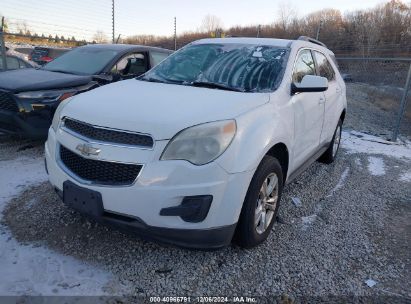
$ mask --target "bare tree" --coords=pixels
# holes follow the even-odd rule
[[[18,23],[17,26],[17,30],[18,32],[23,34],[25,35],[29,35],[30,31],[26,22],[25,21],[21,23]]]
[[[209,33],[216,32],[217,30],[221,30],[223,26],[223,24],[222,20],[218,17],[217,16],[208,14],[208,15],[205,16],[202,21],[201,30],[206,32]]]
[[[293,20],[297,18],[297,11],[294,5],[289,1],[284,1],[279,4],[278,10],[278,14],[279,22],[284,32],[285,31],[286,31]]]
[[[108,42],[108,38],[106,34],[103,31],[99,30],[94,34],[92,39],[97,43],[106,43]]]

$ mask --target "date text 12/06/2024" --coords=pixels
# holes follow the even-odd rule
[[[241,296],[225,297],[204,296],[188,297],[179,297],[150,297],[150,303],[257,303],[257,299],[254,297],[250,297],[246,296],[246,297]]]

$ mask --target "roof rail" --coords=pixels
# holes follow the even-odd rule
[[[300,40],[310,42],[324,47],[328,47],[326,45],[318,40],[315,39],[307,36],[301,36],[296,40]]]

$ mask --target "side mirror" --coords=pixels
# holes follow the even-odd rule
[[[328,82],[327,78],[319,76],[311,75],[305,75],[302,80],[301,83],[292,83],[291,88],[291,94],[293,94],[301,92],[322,92],[327,90],[328,88]]]
[[[112,81],[115,82],[120,81],[122,78],[121,74],[117,72],[113,73],[112,74]]]

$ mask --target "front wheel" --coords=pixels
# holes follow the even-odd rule
[[[281,165],[276,158],[269,156],[265,156],[256,171],[249,186],[238,223],[234,240],[238,245],[244,248],[251,248],[256,246],[266,240],[271,230],[277,215],[283,187],[283,177]]]
[[[333,138],[331,142],[329,147],[319,159],[320,162],[327,164],[331,164],[335,159],[337,155],[340,145],[341,141],[342,127],[342,120],[340,119],[337,126],[333,136]]]

